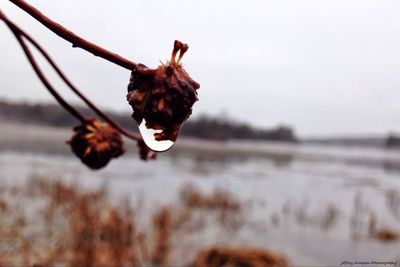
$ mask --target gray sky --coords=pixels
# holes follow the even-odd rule
[[[199,95],[200,101],[194,105],[194,117],[204,113],[215,115],[225,113],[230,117],[264,127],[274,126],[281,123],[292,125],[300,136],[370,133],[383,133],[400,130],[400,28],[400,1],[335,0],[331,1],[250,1],[214,0],[192,1],[183,0],[163,1],[150,0],[142,1],[131,0],[35,1],[28,1],[51,18],[85,38],[134,61],[143,63],[150,67],[155,67],[170,57],[173,41],[177,39],[189,44],[190,48],[182,61],[190,75],[201,84]],[[47,49],[77,86],[101,106],[121,111],[131,111],[125,97],[130,72],[79,49],[72,48],[69,43],[58,37],[8,1],[0,1],[0,7],[11,19],[33,35]],[[53,100],[37,79],[13,37],[5,26],[0,25],[0,96],[15,100],[48,101]],[[67,98],[77,101],[64,87],[60,87]],[[57,80],[53,79],[56,85],[62,84]]]

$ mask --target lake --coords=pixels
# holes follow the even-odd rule
[[[164,153],[155,161],[143,162],[132,152],[110,163],[105,169],[94,172],[82,165],[78,159],[61,151],[67,150],[62,143],[59,148],[52,149],[53,138],[33,141],[28,138],[23,139],[32,146],[26,150],[23,141],[19,140],[19,149],[14,149],[2,139],[3,145],[0,154],[0,176],[3,184],[25,184],[32,176],[77,183],[84,188],[106,187],[114,203],[127,197],[132,203],[140,203],[142,211],[149,213],[165,203],[175,203],[179,201],[179,191],[188,184],[209,193],[216,188],[224,189],[237,197],[246,208],[237,227],[230,229],[211,224],[200,231],[194,241],[198,247],[214,244],[236,246],[245,245],[273,249],[287,256],[292,264],[298,266],[338,266],[344,261],[400,261],[400,241],[383,241],[372,237],[371,232],[389,228],[395,232],[400,232],[400,152],[374,148],[355,148],[245,142],[202,142],[194,140],[178,140],[176,147]],[[190,241],[182,240],[182,246]]]

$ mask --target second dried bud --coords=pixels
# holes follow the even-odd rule
[[[74,134],[71,139],[72,140],[67,141],[75,155],[79,157],[83,163],[92,169],[99,169],[107,165],[109,161],[113,158],[119,157],[121,155],[125,152],[122,139],[118,131],[117,131],[107,123],[104,123],[96,119],[89,119],[88,121],[74,128]]]

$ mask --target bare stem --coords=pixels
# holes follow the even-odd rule
[[[10,27],[11,30],[21,46],[25,54],[37,75],[42,82],[48,90],[55,98],[59,103],[62,106],[76,118],[82,122],[83,123],[87,121],[85,117],[78,111],[73,107],[66,102],[56,91],[49,82],[41,70],[28,47],[25,42],[22,38],[20,34],[14,28]]]
[[[26,2],[22,0],[9,0],[14,4],[26,12],[56,34],[62,38],[72,43],[73,47],[79,47],[91,53],[96,56],[101,57],[120,66],[130,70],[133,70],[137,68],[137,64],[131,61],[103,48],[80,37],[74,33],[70,31],[61,25],[55,22],[46,16],[38,10]]]
[[[76,95],[82,99],[94,112],[106,121],[115,128],[122,134],[131,139],[136,140],[140,140],[141,138],[139,135],[131,132],[118,125],[112,118],[103,112],[92,102],[84,95],[81,92],[77,87],[72,84],[72,83],[66,76],[46,51],[28,34],[7,18],[4,15],[0,14],[0,19],[3,19],[6,24],[11,28],[14,33],[16,32],[21,35],[34,45],[45,58],[54,69],[60,77]]]

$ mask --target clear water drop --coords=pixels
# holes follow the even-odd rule
[[[157,141],[154,136],[155,133],[159,133],[163,131],[161,130],[157,130],[149,128],[146,127],[146,123],[144,118],[142,122],[139,126],[139,130],[146,145],[152,150],[158,152],[163,152],[169,149],[174,145],[174,141],[167,140]]]

